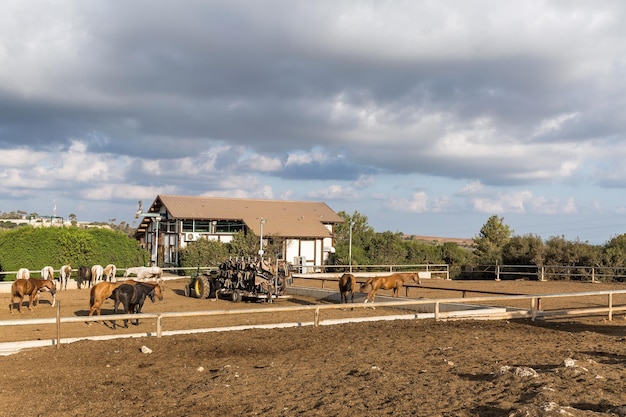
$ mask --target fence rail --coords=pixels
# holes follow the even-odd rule
[[[614,295],[626,294],[626,290],[607,290],[600,291],[553,294],[517,295],[505,295],[436,299],[401,299],[391,302],[357,303],[349,305],[354,309],[362,309],[376,307],[411,307],[430,306],[429,310],[433,311],[432,317],[436,320],[451,318],[488,318],[493,319],[532,318],[586,315],[607,314],[608,320],[612,320],[615,312],[626,311],[626,304],[614,305]],[[0,321],[0,327],[49,324],[56,325],[56,340],[52,343],[59,347],[61,343],[62,324],[70,323],[132,319],[156,320],[156,337],[161,337],[165,334],[164,325],[168,318],[246,315],[310,311],[313,315],[311,325],[320,326],[322,312],[337,309],[346,309],[346,304],[333,304],[298,306],[220,310],[126,314],[99,316],[61,317],[61,302],[57,306],[57,318],[5,320]],[[495,313],[482,312],[481,315],[466,313],[447,309],[442,312],[441,305],[467,304],[478,305],[482,302],[492,306],[494,302],[515,301],[525,300],[529,302],[528,308],[506,308],[506,313],[499,312]],[[605,306],[583,307],[545,311],[541,309],[541,300],[553,298],[586,297],[606,296]],[[173,330],[166,333],[173,334],[186,332],[213,331],[217,328],[179,331]],[[105,336],[81,337],[81,339],[100,338]],[[128,333],[120,335],[111,337],[129,337]],[[420,318],[416,312],[412,318]],[[347,319],[355,321],[360,319]]]
[[[575,265],[568,266],[554,265],[479,265],[477,266],[465,267],[461,272],[461,277],[471,279],[493,279],[497,280],[508,279],[535,279],[540,281],[555,280],[572,280],[596,282],[626,281],[626,268],[620,267],[585,266]]]

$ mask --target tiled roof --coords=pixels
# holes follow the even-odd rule
[[[321,238],[330,236],[330,232],[323,224],[341,223],[345,221],[323,202],[312,202],[230,198],[163,195],[158,195],[149,211],[156,211],[161,205],[165,207],[172,218],[179,219],[208,220],[242,220],[255,234],[260,235],[260,218],[267,219],[262,228],[264,235],[271,235],[287,237],[306,237]]]

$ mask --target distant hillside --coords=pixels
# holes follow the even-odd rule
[[[451,242],[456,243],[461,246],[473,246],[473,238],[462,238],[440,237],[431,236],[413,235],[405,235],[402,237],[406,240],[416,240],[431,243],[444,244],[442,243]]]

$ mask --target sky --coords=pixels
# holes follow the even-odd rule
[[[0,3],[0,212],[22,211],[64,217],[75,214],[79,221],[125,221],[134,226],[138,199],[147,207],[161,194],[313,201],[323,201],[336,212],[361,213],[375,230],[444,237],[475,238],[491,215],[497,215],[518,235],[535,235],[602,244],[626,231],[626,5],[623,1],[510,1],[494,0],[402,1],[365,0],[163,1],[5,0]]]

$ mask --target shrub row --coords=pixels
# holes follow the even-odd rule
[[[45,266],[50,265],[57,271],[62,265],[69,264],[73,268],[77,268],[82,265],[90,266],[96,264],[106,265],[114,264],[119,268],[146,265],[150,259],[147,251],[140,246],[139,242],[120,232],[102,228],[54,227],[44,228],[26,226],[11,230],[0,231],[0,271],[16,271],[20,268],[27,268],[32,271],[39,271]],[[7,280],[15,280],[15,273],[9,274],[0,274],[0,279]]]

